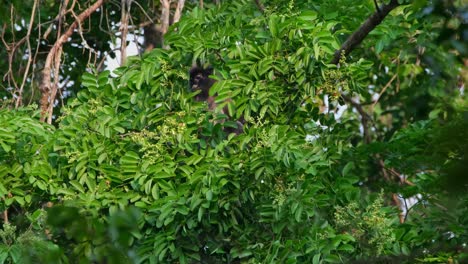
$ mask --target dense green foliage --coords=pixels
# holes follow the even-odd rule
[[[468,128],[466,96],[460,93],[456,81],[460,73],[463,50],[454,51],[457,42],[439,44],[445,18],[416,4],[401,5],[339,67],[329,63],[343,40],[374,10],[373,3],[337,5],[337,1],[296,1],[271,3],[263,15],[251,1],[242,0],[207,10],[195,9],[181,20],[166,37],[170,50],[156,49],[139,57],[134,57],[112,73],[91,71],[81,77],[82,90],[64,107],[55,127],[38,122],[35,109],[0,110],[0,184],[1,210],[8,209],[10,221],[0,232],[0,263],[235,263],[280,263],[419,262],[467,261],[466,242],[468,238],[468,200],[465,175]],[[209,111],[205,103],[193,101],[194,94],[188,90],[188,71],[192,61],[214,66],[217,82],[210,93],[217,94],[218,111]],[[363,124],[357,111],[347,110],[341,115],[319,110],[329,99],[330,109],[343,105],[341,94],[355,95],[366,105],[381,92],[379,100],[367,110],[371,119],[371,143],[363,145]],[[404,224],[399,223],[397,208],[391,204],[391,193],[400,193],[406,198],[420,193],[420,202],[411,209]],[[383,176],[383,171],[396,171],[409,177],[413,185],[404,185]],[[244,132],[238,135],[223,131],[241,117],[245,119]],[[455,33],[464,21],[452,22]],[[396,80],[391,88],[385,88],[394,75]],[[226,105],[231,118],[220,111]]]
[[[52,0],[0,0],[0,32],[1,40],[0,57],[4,63],[0,64],[0,72],[2,79],[0,83],[0,103],[14,105],[14,101],[21,94],[24,105],[35,103],[39,104],[41,94],[38,90],[42,78],[40,71],[44,68],[46,58],[60,34],[65,32],[68,26],[72,24],[80,13],[95,1],[82,1],[78,4]],[[104,5],[82,23],[80,34],[74,34],[68,39],[69,44],[63,46],[63,53],[60,70],[61,96],[57,99],[62,102],[55,107],[55,112],[59,116],[61,106],[66,103],[68,99],[76,97],[76,93],[81,89],[81,77],[91,63],[100,69],[105,67],[105,60],[109,58],[116,58],[116,48],[120,40],[118,36],[121,11],[120,6],[117,1]],[[147,22],[147,18],[159,16],[160,1],[146,0],[137,0],[131,11],[132,24],[137,25]],[[58,14],[64,3],[69,3],[67,15],[58,20]],[[138,35],[143,35],[143,28],[132,28],[131,33]],[[194,1],[186,1],[185,10],[191,10],[194,6]],[[28,68],[28,57],[31,57],[32,63]],[[31,18],[36,1],[37,9]],[[30,22],[32,31],[28,33]],[[24,91],[19,92],[22,86]]]

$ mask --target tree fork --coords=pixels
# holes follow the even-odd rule
[[[376,12],[369,17],[360,27],[357,31],[350,35],[342,45],[339,50],[335,51],[334,56],[331,62],[336,65],[339,65],[341,58],[346,56],[365,39],[370,32],[377,27],[392,10],[399,6],[398,0],[391,0],[390,3],[379,8],[376,1],[373,2],[376,4]],[[364,109],[360,103],[356,102],[348,95],[342,94],[341,96],[344,101],[352,105],[358,112],[361,117],[361,123],[363,127],[363,133],[364,143],[368,144],[372,142],[369,126],[369,123],[372,122],[372,118]],[[385,164],[379,154],[374,157],[376,159],[383,176],[386,180],[390,180]],[[392,194],[392,199],[400,210],[399,218],[401,223],[405,222],[406,216],[402,215],[401,206],[396,198],[396,193]],[[392,169],[390,169],[395,176],[400,180],[400,174]],[[393,77],[388,84],[389,85],[393,81]]]
[[[352,50],[364,40],[371,31],[377,27],[392,10],[399,6],[398,0],[391,0],[390,3],[381,7],[376,6],[376,12],[371,15],[355,32],[351,34],[338,50],[335,51],[334,56],[331,62],[333,64],[338,65],[342,57],[346,57]],[[358,111],[361,116],[361,121],[363,126],[364,134],[364,142],[367,144],[371,142],[368,124],[372,120],[369,114],[363,109],[362,105],[357,102],[353,101],[351,97],[344,94],[340,95],[346,102],[351,104]]]
[[[76,17],[76,19],[70,26],[64,34],[59,36],[56,42],[55,42],[47,56],[42,74],[42,80],[39,88],[42,94],[40,102],[41,110],[41,121],[45,121],[47,116],[47,123],[51,124],[52,120],[52,116],[53,106],[58,87],[59,76],[54,73],[54,83],[51,82],[52,63],[54,63],[55,73],[59,72],[57,68],[60,66],[60,58],[63,44],[66,43],[80,23],[81,23],[100,7],[103,4],[104,0],[98,0]]]

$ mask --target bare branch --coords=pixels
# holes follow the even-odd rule
[[[30,37],[34,21],[35,13],[37,8],[38,2],[38,0],[34,0],[30,21],[28,28],[27,34],[24,38],[26,39],[28,51],[28,59],[23,77],[23,80],[19,89],[16,100],[15,108],[17,108],[22,105],[22,97],[25,84],[29,73],[29,69],[32,63],[33,59],[32,48],[31,49]]]
[[[167,48],[165,44],[164,43],[164,35],[167,33],[170,22],[170,0],[160,0],[161,4],[162,4],[161,11],[161,22],[160,33],[161,31],[163,42],[162,40],[163,46],[163,48]]]
[[[359,29],[349,36],[347,40],[343,43],[340,49],[335,52],[334,57],[331,63],[334,64],[338,64],[342,55],[347,56],[356,46],[360,44],[371,31],[380,24],[387,15],[394,9],[399,6],[398,0],[391,0],[389,4],[383,6],[373,14],[361,25]]]
[[[127,56],[126,54],[127,46],[127,42],[128,26],[130,6],[132,1],[122,0],[121,1],[121,24],[120,28],[121,32],[121,49],[120,47],[121,56],[120,65],[124,65]]]
[[[137,2],[139,1],[132,1],[132,3],[137,5],[148,20],[149,21],[143,22],[146,23],[153,23],[154,25],[156,18],[151,18],[147,13],[143,7]],[[143,27],[145,26],[143,23],[139,25],[139,27]]]
[[[22,40],[17,43],[9,44],[5,42],[4,36],[5,30],[2,30],[2,33],[0,37],[5,46],[6,50],[8,53],[8,70],[3,77],[3,81],[8,80],[8,85],[12,86],[10,82],[12,82],[15,89],[15,91],[19,88],[15,80],[13,70],[13,61],[14,55],[18,46],[22,44]],[[7,25],[4,25],[3,29],[5,29]]]
[[[65,33],[59,36],[49,52],[45,62],[44,68],[42,72],[42,80],[40,86],[40,90],[42,94],[40,103],[41,107],[41,121],[45,121],[46,116],[48,116],[47,122],[51,123],[51,118],[52,114],[53,106],[55,99],[56,91],[59,77],[58,74],[58,69],[54,69],[54,85],[52,85],[51,80],[52,63],[54,62],[54,68],[59,68],[60,62],[60,58],[63,44],[66,43],[80,23],[81,23],[100,7],[103,4],[104,0],[97,0],[95,3],[83,11],[69,27]]]
[[[59,13],[52,21],[43,24],[45,24],[50,23],[49,27],[48,27],[43,36],[43,39],[47,39],[49,35],[52,31],[53,30],[53,26],[61,20],[61,17],[65,16],[68,13],[73,10],[75,3],[74,1],[71,7],[71,8],[66,11],[65,10],[66,7],[68,6],[69,0],[66,0],[61,3],[61,7]]]
[[[386,90],[396,78],[398,76],[397,72],[396,74],[392,76],[392,77],[383,88],[381,92],[380,92],[378,97],[374,102],[371,107],[371,109],[373,109],[380,99],[383,94]]]
[[[338,65],[342,56],[348,55],[357,45],[361,43],[364,39],[375,27],[379,25],[388,14],[399,5],[398,0],[391,0],[389,4],[384,5],[380,8],[373,14],[361,25],[359,29],[349,36],[347,40],[343,44],[339,50],[335,51],[334,57],[331,63]],[[361,116],[361,122],[363,127],[364,141],[366,143],[371,143],[371,137],[369,131],[369,127],[368,123],[372,120],[371,116],[363,109],[362,105],[358,103],[353,100],[348,96],[343,94],[341,97],[347,102],[351,104],[359,113]]]
[[[175,23],[179,21],[180,19],[183,8],[184,8],[185,0],[178,0],[177,6],[175,11],[173,19],[173,23]]]
[[[53,110],[56,96],[59,87],[58,86],[60,71],[60,61],[62,52],[63,50],[61,45],[57,50],[56,54],[54,57],[54,73],[53,71],[54,81],[52,85],[51,84],[50,98],[49,96],[50,99],[47,111],[47,123],[50,124],[52,123]]]
[[[349,36],[347,40],[343,43],[339,50],[335,51],[334,57],[332,61],[333,64],[339,65],[342,56],[346,57],[356,46],[360,44],[371,31],[380,24],[387,15],[394,9],[399,6],[398,0],[391,0],[390,3],[379,8],[376,1],[374,0],[376,7],[376,12],[369,17],[360,27],[359,29]],[[367,144],[371,143],[371,139],[369,122],[372,122],[372,117],[366,112],[361,104],[355,101],[350,97],[344,94],[341,95],[345,102],[350,103],[358,112],[361,117],[361,124],[363,127],[363,133],[364,143]],[[388,172],[393,175],[397,174],[399,179],[400,174],[393,169],[387,169],[382,158],[378,154],[373,156],[377,161],[383,176],[387,180],[391,180]],[[401,209],[401,204],[398,198],[397,194],[393,194],[393,200],[400,210],[399,219],[400,217],[400,224],[404,222],[406,217]],[[379,96],[380,97],[397,76],[396,73],[384,87]],[[378,99],[371,107],[372,110],[374,106],[377,103]]]
[[[371,117],[364,109],[362,105],[355,101],[350,97],[344,94],[340,95],[344,100],[345,101],[349,103],[357,110],[361,117],[361,123],[363,127],[363,131],[364,141],[367,144],[371,142],[371,136],[369,130],[369,122],[373,122]]]

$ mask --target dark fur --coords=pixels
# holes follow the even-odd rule
[[[208,77],[213,74],[213,68],[209,67],[205,69],[197,66],[193,66],[189,72],[190,76],[190,80],[189,84],[190,88],[192,91],[196,91],[200,90],[201,92],[194,98],[198,101],[207,101],[209,96],[209,90],[216,81]]]
[[[208,76],[213,75],[213,67],[203,68],[198,66],[194,66],[189,70],[190,77],[189,84],[191,91],[200,91],[200,93],[195,96],[195,101],[206,101],[210,110],[216,110],[217,104],[215,103],[216,95],[210,96],[209,91],[216,81]],[[224,127],[225,132],[230,133],[234,133],[238,134],[242,133],[243,129],[243,124],[241,121],[237,121],[237,128]],[[226,114],[230,118],[227,108],[226,106],[222,110],[223,114]]]

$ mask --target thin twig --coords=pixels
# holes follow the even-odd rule
[[[138,2],[139,1],[134,1],[131,3],[137,5],[148,20],[152,23],[154,23],[154,21],[155,19],[150,17],[145,10]]]
[[[349,103],[357,110],[361,117],[361,123],[363,127],[363,132],[364,142],[367,144],[371,142],[371,136],[369,131],[369,127],[368,123],[373,121],[370,115],[363,109],[362,105],[357,102],[356,102],[350,97],[344,94],[340,95],[344,100],[344,101]]]
[[[361,25],[359,29],[349,36],[347,40],[343,44],[335,53],[331,63],[338,65],[342,56],[345,56],[351,52],[358,44],[362,42],[365,37],[378,25],[382,22],[385,17],[395,8],[399,5],[397,0],[392,0],[389,4],[383,6],[380,11],[381,12],[377,11],[373,14]],[[370,116],[364,111],[363,106],[356,102],[346,95],[342,95],[342,98],[347,102],[351,104],[358,111],[361,116],[361,121],[363,126],[364,140],[366,143],[370,143],[371,140],[368,126],[368,122],[372,120]],[[254,0],[257,2],[260,0]]]
[[[383,88],[381,92],[380,92],[378,97],[371,106],[371,109],[374,109],[375,105],[376,105],[383,94],[386,90],[396,78],[398,76],[397,72],[396,74],[392,76],[392,77]]]
[[[47,39],[49,34],[52,32],[53,28],[53,26],[57,24],[62,19],[60,18],[64,16],[68,13],[72,11],[73,11],[74,3],[72,4],[71,8],[66,11],[64,11],[65,9],[68,5],[69,0],[62,1],[59,13],[52,21],[44,23],[44,25],[46,24],[50,24],[49,26],[44,33],[43,37],[41,38],[46,39]]]
[[[383,8],[376,8],[376,12],[369,17],[360,27],[358,30],[351,34],[338,50],[337,49],[331,62],[334,64],[339,66],[340,60],[345,57],[356,47],[361,43],[374,28],[378,26],[389,13],[399,5],[398,0],[391,0],[389,4],[381,6]],[[361,123],[363,127],[364,141],[367,144],[371,143],[371,137],[369,131],[368,123],[372,120],[368,113],[363,109],[362,105],[356,102],[346,95],[340,95],[344,100],[352,105],[357,110],[361,117]],[[387,180],[391,180],[384,165],[384,161],[377,155],[374,156],[378,161],[378,163],[381,167],[382,174]],[[387,84],[379,96],[384,92],[398,74],[396,74]],[[399,218],[401,223],[403,223],[406,217],[400,212]],[[399,173],[392,169],[387,170],[394,175],[397,174],[399,177]],[[396,198],[396,193],[393,197],[398,206],[399,202]],[[377,5],[376,1],[373,2]],[[374,103],[371,109],[373,109]]]
[[[83,48],[88,49],[91,53],[98,54],[87,42],[83,34],[84,31],[82,26],[80,22],[78,25],[78,34],[79,34],[82,41]],[[72,11],[71,13],[75,20],[78,19],[77,15]],[[89,32],[90,30],[86,31]]]
[[[30,41],[30,37],[34,21],[35,13],[37,8],[38,2],[38,0],[34,0],[30,21],[28,28],[28,30],[26,36],[25,35],[28,51],[28,60],[27,62],[25,71],[23,75],[23,80],[19,89],[16,100],[15,108],[18,108],[21,104],[22,106],[22,101],[24,86],[28,77],[29,69],[32,63],[32,58],[33,58],[31,45]]]

